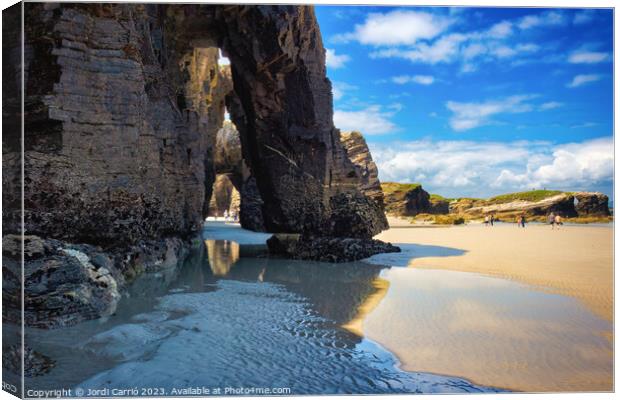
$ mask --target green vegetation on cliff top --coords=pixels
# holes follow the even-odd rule
[[[519,200],[526,201],[536,202],[550,197],[564,193],[565,192],[554,190],[534,190],[530,191],[504,194],[496,196],[489,198],[489,202],[498,204],[511,202]]]
[[[407,192],[421,187],[421,184],[417,183],[406,183],[386,182],[382,182],[381,185],[383,191],[385,195],[392,194],[398,192]]]
[[[556,190],[532,190],[529,191],[510,193],[495,196],[485,200],[491,204],[500,204],[518,200],[536,202],[563,193],[570,193]],[[408,183],[382,182],[381,184],[384,194],[388,195],[399,192],[407,192],[421,187],[421,184],[417,183]],[[447,198],[438,194],[430,194],[430,201],[440,201],[444,200],[448,202],[466,200],[475,201],[484,200],[477,198],[469,198],[465,197],[459,198]]]

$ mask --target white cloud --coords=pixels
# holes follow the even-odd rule
[[[347,92],[358,89],[358,87],[353,85],[348,84],[348,83],[336,81],[332,83],[332,89],[333,99],[335,100],[339,100],[343,98],[346,92]]]
[[[591,74],[581,74],[575,76],[572,81],[567,84],[567,87],[571,88],[575,88],[583,85],[589,83],[597,81],[601,79],[601,75]]]
[[[555,11],[551,11],[545,13],[534,15],[529,15],[521,18],[517,25],[520,29],[525,30],[540,26],[560,25],[566,22],[564,15],[559,12]]]
[[[567,60],[571,63],[589,63],[589,64],[602,62],[607,60],[611,58],[608,53],[602,52],[580,51],[576,51],[571,54]]]
[[[508,21],[502,21],[494,25],[488,30],[487,35],[493,38],[504,38],[512,34],[512,30],[513,24]]]
[[[579,188],[586,187],[598,182],[611,182],[613,178],[613,169],[614,159],[612,138],[602,138],[578,143],[572,143],[561,145],[551,149],[552,153],[551,159],[547,162],[537,166],[529,166],[526,171],[519,173],[504,169],[493,184],[502,187],[513,185],[524,187],[536,187]]]
[[[563,103],[555,101],[550,101],[552,102],[546,102],[540,105],[539,109],[540,111],[544,111],[558,108],[563,106]]]
[[[349,110],[342,110],[338,109],[334,110],[334,123],[336,127],[344,131],[356,130],[368,135],[378,135],[387,134],[395,132],[398,128],[391,120],[398,107],[391,107],[390,111],[383,110],[380,105],[372,105],[360,110],[351,111]]]
[[[594,18],[595,14],[594,10],[588,9],[590,10],[586,10],[579,12],[577,12],[574,16],[573,23],[577,25],[584,24],[591,22]]]
[[[355,25],[354,31],[334,37],[334,40],[344,42],[355,40],[363,44],[378,46],[409,45],[416,43],[419,39],[431,39],[442,33],[453,21],[446,17],[425,12],[402,10],[396,10],[384,14],[378,13],[372,13],[368,15],[364,23]]]
[[[415,62],[419,62],[433,64],[453,61],[458,56],[460,44],[468,38],[464,35],[460,34],[450,34],[440,38],[431,44],[423,42],[407,49],[393,48],[380,50],[370,53],[370,58],[403,58]]]
[[[589,190],[607,185],[611,188],[613,176],[613,139],[609,137],[576,143],[563,144],[555,146],[547,142],[535,142],[519,141],[506,143],[494,142],[452,141],[436,141],[424,140],[400,143],[390,145],[370,143],[372,155],[378,166],[381,181],[414,182],[421,182],[427,191],[453,197],[465,196],[486,197],[498,193],[547,187],[548,188],[570,190]]]
[[[351,59],[347,54],[337,55],[334,49],[326,49],[326,63],[327,67],[335,69],[342,68]]]
[[[398,84],[415,83],[423,85],[430,85],[434,83],[435,79],[433,76],[425,75],[412,75],[414,76],[406,75],[402,75],[400,76],[396,76],[392,78],[393,82]]]
[[[468,130],[491,123],[490,117],[497,114],[508,113],[520,113],[532,110],[532,106],[524,102],[536,96],[531,95],[518,95],[496,100],[492,100],[481,102],[471,102],[467,103],[451,101],[446,102],[446,106],[453,114],[449,122],[453,130],[458,131],[463,131]]]

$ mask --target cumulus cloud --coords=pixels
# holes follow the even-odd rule
[[[546,102],[540,105],[539,109],[540,111],[544,111],[558,108],[563,106],[563,103],[555,101],[550,101],[552,102]]]
[[[347,62],[350,61],[350,57],[347,54],[337,55],[334,49],[326,49],[326,63],[327,67],[331,68],[336,69],[344,67]]]
[[[393,82],[398,84],[415,83],[423,85],[430,85],[434,83],[435,79],[433,76],[425,75],[403,75],[399,76],[392,77]]]
[[[356,130],[368,135],[376,135],[389,134],[397,131],[397,125],[390,120],[394,115],[402,106],[389,107],[388,111],[378,105],[372,105],[360,110],[344,110],[338,109],[334,110],[334,123],[336,127],[344,131]]]
[[[488,37],[499,38],[504,38],[511,35],[513,32],[513,24],[508,21],[502,21],[497,23],[490,28],[487,33]]]
[[[431,64],[435,64],[443,62],[449,62],[455,60],[459,53],[461,43],[467,40],[467,36],[456,33],[444,36],[431,43],[423,42],[409,48],[391,48],[375,51],[369,54],[371,58],[403,58],[413,62],[419,62]]]
[[[398,10],[385,13],[370,13],[363,23],[355,25],[354,31],[334,36],[332,40],[338,42],[354,41],[375,47],[368,55],[372,58],[400,58],[416,63],[424,63],[433,65],[441,63],[461,63],[460,73],[469,73],[478,70],[478,64],[509,60],[512,66],[538,60],[530,56],[542,48],[537,44],[519,42],[516,34],[539,27],[546,27],[559,25],[567,23],[567,13],[559,11],[548,11],[509,20],[500,21],[484,29],[457,31],[453,28],[465,26],[462,15],[451,12],[447,15],[436,13],[407,10]],[[549,60],[553,55],[547,55],[544,60]],[[590,53],[589,58],[598,56]]]
[[[396,10],[384,14],[378,13],[373,13],[369,14],[363,23],[355,25],[354,31],[349,33],[338,35],[334,38],[335,41],[346,42],[354,40],[364,44],[376,46],[408,45],[416,43],[419,39],[432,39],[447,29],[452,22],[450,18],[443,16],[425,12],[405,10]]]
[[[531,111],[533,106],[525,102],[536,96],[532,95],[514,95],[506,98],[481,102],[465,102],[447,101],[446,106],[453,114],[449,122],[453,130],[458,131],[463,131],[490,124],[492,115],[507,113],[519,113]]]
[[[609,54],[604,52],[581,51],[578,51],[571,53],[567,60],[571,63],[585,63],[590,64],[603,62],[609,60],[610,58]]]
[[[551,11],[545,13],[534,15],[529,15],[524,17],[520,19],[518,23],[518,27],[523,30],[527,30],[536,27],[542,26],[559,25],[563,24],[567,21],[565,17],[562,13],[555,11]]]
[[[400,143],[390,146],[383,144],[370,144],[373,157],[378,164],[381,181],[420,182],[431,192],[453,197],[460,196],[486,197],[496,193],[546,187],[567,190],[590,190],[606,185],[610,187],[613,177],[613,141],[612,136],[598,139],[555,146],[547,142],[537,142],[519,141],[506,143],[494,142],[452,141],[437,141],[423,140]]]
[[[571,82],[567,83],[567,87],[572,88],[580,87],[580,86],[593,82],[597,81],[601,79],[601,76],[596,74],[579,74],[581,75],[576,75],[572,80]]]
[[[611,182],[613,178],[613,166],[614,162],[613,151],[613,138],[601,138],[579,143],[569,143],[552,148],[552,154],[549,161],[537,166],[531,166],[521,173],[504,169],[493,184],[502,187],[513,185],[520,185],[520,187],[543,187],[552,186],[562,188],[580,188],[584,186],[589,186],[593,183]]]

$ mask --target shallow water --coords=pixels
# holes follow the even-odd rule
[[[113,317],[52,331],[27,329],[27,340],[35,349],[55,359],[58,365],[47,375],[27,380],[27,387],[41,389],[71,388],[76,389],[137,388],[141,394],[166,395],[189,394],[175,389],[206,387],[210,389],[243,388],[289,388],[291,394],[322,393],[344,393],[473,392],[491,390],[489,386],[525,389],[502,379],[502,370],[524,379],[551,381],[560,390],[574,389],[566,377],[577,372],[596,383],[611,370],[610,344],[596,332],[610,328],[570,298],[543,292],[514,282],[470,273],[402,268],[410,257],[429,255],[456,256],[461,250],[430,246],[406,246],[403,253],[380,255],[367,262],[332,264],[257,257],[252,237],[245,235],[242,246],[229,240],[207,240],[195,249],[189,259],[179,268],[143,275],[132,286]],[[466,376],[488,387],[445,375]],[[228,239],[236,239],[235,231],[225,231]],[[574,359],[577,369],[566,363]],[[144,387],[156,390],[142,394]],[[398,355],[398,359],[376,342]],[[206,236],[218,236],[207,229]],[[404,372],[399,366],[408,370],[428,372]]]
[[[396,367],[397,360],[380,346],[342,327],[355,318],[361,305],[378,290],[372,284],[384,267],[361,263],[331,264],[260,258],[239,258],[240,248],[235,242],[206,240],[180,269],[141,276],[120,304],[116,314],[106,320],[92,321],[52,331],[27,329],[27,343],[37,343],[36,349],[57,361],[56,367],[46,376],[27,379],[27,387],[34,389],[80,388],[84,390],[111,388],[154,388],[157,395],[179,395],[174,389],[205,387],[218,388],[289,388],[292,394],[331,393],[474,392],[493,390],[471,384],[462,379],[437,375],[404,372]]]

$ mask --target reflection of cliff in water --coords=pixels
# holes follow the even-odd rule
[[[358,262],[334,264],[307,261],[272,258],[247,258],[239,257],[241,246],[234,242],[222,240],[205,240],[203,248],[196,251],[187,261],[181,273],[183,276],[179,281],[197,290],[202,286],[210,283],[219,278],[235,280],[269,282],[283,285],[287,290],[305,297],[316,312],[323,317],[332,321],[339,326],[343,326],[357,334],[361,334],[358,327],[361,322],[361,317],[370,311],[383,297],[387,290],[387,282],[377,276],[384,267]]]

